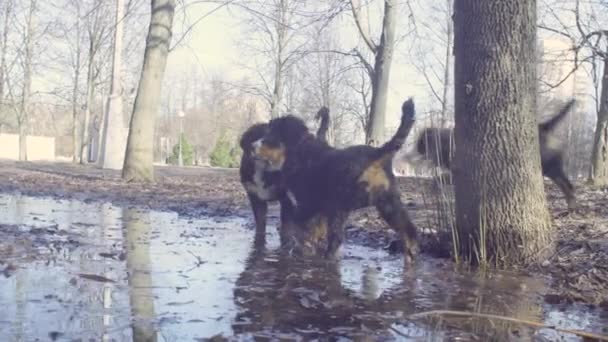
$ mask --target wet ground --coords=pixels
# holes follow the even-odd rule
[[[117,206],[107,203],[2,194],[0,198],[0,309],[0,341],[64,340],[124,341],[129,340],[193,341],[212,337],[239,340],[261,339],[309,340],[316,338],[338,340],[480,340],[581,340],[574,335],[549,329],[532,329],[524,323],[507,323],[498,319],[438,316],[414,317],[410,315],[431,310],[452,310],[500,315],[562,328],[608,335],[608,310],[579,304],[548,304],[543,297],[549,290],[549,278],[509,273],[480,274],[457,269],[447,260],[424,257],[412,267],[404,269],[401,257],[388,255],[381,249],[361,245],[351,237],[342,248],[343,258],[337,262],[290,257],[279,252],[277,235],[271,226],[265,245],[254,241],[250,221],[236,216],[187,218],[170,211],[161,212],[131,205]]]

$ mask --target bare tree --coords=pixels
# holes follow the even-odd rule
[[[285,79],[290,70],[307,52],[307,45],[309,38],[302,34],[305,27],[316,21],[314,17],[310,19],[299,14],[306,2],[299,0],[256,0],[239,3],[248,15],[247,23],[251,31],[250,42],[244,44],[245,48],[255,61],[256,66],[246,66],[256,73],[260,83],[240,88],[252,95],[260,96],[268,105],[271,118],[275,118],[280,115],[282,103],[284,99]]]
[[[552,22],[541,22],[540,27],[548,32],[555,34],[570,41],[572,46],[571,51],[573,58],[572,62],[573,66],[567,74],[555,83],[545,85],[550,89],[555,88],[574,77],[580,67],[586,65],[591,67],[590,73],[594,81],[595,92],[592,96],[596,102],[596,112],[597,116],[589,170],[589,180],[591,184],[603,186],[608,185],[608,93],[607,86],[608,70],[607,66],[608,54],[608,24],[605,20],[608,6],[605,2],[583,2],[577,0],[573,3],[574,9],[567,6],[555,6],[563,11],[561,12],[549,6],[548,10],[549,18],[553,19]],[[569,24],[563,17],[572,18],[573,24]]]
[[[147,40],[143,66],[131,121],[122,178],[129,181],[152,181],[154,176],[153,167],[153,151],[155,122],[160,104],[160,92],[172,34],[172,28],[175,5],[175,0],[152,0],[150,25]]]
[[[32,58],[34,46],[34,17],[36,12],[37,2],[36,0],[30,0],[26,18],[25,31],[23,37],[23,84],[20,105],[20,107],[17,113],[17,121],[19,129],[19,160],[23,161],[27,160],[27,139],[29,119],[30,109],[30,103],[32,76]]]
[[[74,163],[78,162],[79,154],[79,125],[80,101],[79,91],[82,63],[82,47],[81,40],[82,42],[81,1],[76,0],[71,2],[71,4],[74,8],[75,13],[75,23],[74,28],[75,32],[74,53],[72,57],[73,77],[72,100],[72,139],[73,153],[72,162]]]
[[[535,116],[536,88],[536,1],[516,0],[505,2],[500,0],[468,1],[456,1],[454,26],[455,60],[455,165],[454,169],[458,239],[458,248],[461,256],[474,262],[506,265],[532,262],[541,257],[540,253],[552,240],[541,174],[538,131]]]
[[[91,114],[95,97],[96,82],[100,76],[102,67],[99,63],[99,52],[110,36],[111,31],[105,17],[105,6],[102,4],[94,4],[94,7],[89,11],[85,19],[88,44],[87,70],[85,106],[81,137],[81,142],[79,152],[80,164],[86,163],[89,152],[90,141],[89,137]]]
[[[101,149],[98,162],[101,167],[111,169],[121,169],[124,162],[124,147],[123,143],[124,139],[123,118],[123,91],[121,82],[122,66],[123,31],[124,5],[124,0],[116,0],[116,23],[114,37],[111,91],[108,101],[106,114],[103,121]]]
[[[11,15],[12,9],[12,0],[6,0],[4,5],[3,18],[4,22],[2,34],[2,46],[0,52],[0,115],[4,115],[4,98],[5,94],[4,90],[7,64],[6,66],[6,58],[8,47],[9,21]],[[0,122],[0,131],[1,129],[2,122]]]
[[[424,79],[429,89],[432,99],[439,104],[439,126],[443,128],[448,124],[450,111],[448,105],[452,88],[451,83],[453,43],[453,26],[452,22],[453,10],[453,0],[445,0],[440,2],[424,2],[420,4],[426,7],[422,10],[427,13],[426,20],[418,19],[416,28],[421,30],[417,36],[420,47],[415,52],[411,57],[412,62],[414,66],[420,73]],[[441,30],[438,29],[438,23],[442,24]]]
[[[366,67],[371,81],[371,99],[369,121],[366,127],[366,144],[376,145],[384,141],[384,133],[386,105],[388,93],[388,84],[392,59],[394,50],[396,23],[397,1],[393,0],[384,0],[384,12],[380,42],[376,44],[367,33],[363,27],[363,23],[360,14],[360,4],[358,0],[350,0],[353,16],[361,37],[374,56],[374,61],[373,65],[366,60],[361,53],[357,52],[357,54]]]

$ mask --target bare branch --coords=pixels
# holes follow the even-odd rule
[[[377,50],[377,46],[368,35],[364,30],[359,12],[361,6],[358,0],[350,0],[351,8],[354,18],[355,23],[361,36],[365,43],[371,51],[375,54]]]

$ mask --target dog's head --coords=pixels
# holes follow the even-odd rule
[[[253,143],[264,137],[268,130],[268,123],[259,123],[253,125],[246,130],[242,135],[240,141],[240,146],[244,153],[248,155],[252,153],[254,149]]]
[[[281,169],[286,157],[287,150],[299,143],[302,139],[310,134],[306,125],[302,120],[292,115],[277,118],[270,121],[265,135],[260,139],[253,143],[255,151],[257,157],[268,161],[274,169]]]

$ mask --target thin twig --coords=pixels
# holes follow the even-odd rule
[[[608,341],[608,336],[600,335],[577,330],[559,328],[534,321],[518,319],[516,318],[497,315],[470,312],[447,310],[432,310],[429,311],[413,314],[408,317],[412,319],[421,318],[434,315],[448,315],[455,316],[474,317],[506,321],[520,324],[542,329],[551,329],[558,332],[572,334],[583,337],[596,339],[602,341]]]

